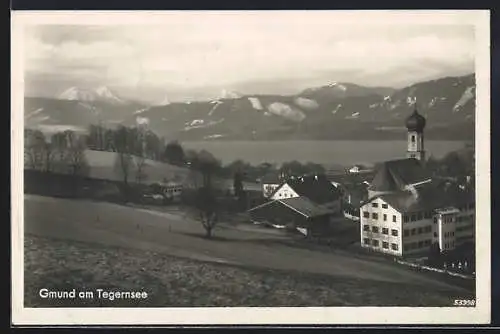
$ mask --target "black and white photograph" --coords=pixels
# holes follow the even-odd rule
[[[490,317],[489,78],[489,11],[308,11],[46,12],[13,13],[12,126],[12,224],[13,318],[24,324],[192,324],[469,323],[487,323]]]

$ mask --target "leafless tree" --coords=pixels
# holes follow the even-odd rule
[[[85,154],[86,144],[84,138],[78,135],[74,132],[69,130],[64,132],[67,142],[66,160],[70,169],[71,175],[75,176],[82,176],[88,173],[88,165]]]
[[[209,187],[201,187],[198,191],[196,202],[196,207],[198,211],[199,219],[203,226],[206,232],[206,238],[212,238],[213,230],[218,222],[217,205],[217,201],[215,192],[213,188]]]
[[[121,126],[114,133],[113,143],[117,153],[117,160],[115,166],[121,174],[123,181],[124,186],[128,187],[129,178],[131,170],[133,163],[132,152],[133,148],[133,143],[130,131],[127,127]]]
[[[33,169],[43,169],[44,163],[46,143],[45,135],[41,131],[37,130],[26,129],[25,132],[24,152],[25,156],[25,161],[28,168]]]

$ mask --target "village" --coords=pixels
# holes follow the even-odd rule
[[[78,197],[86,197],[168,212],[182,212],[200,220],[208,238],[215,236],[220,224],[242,223],[281,230],[299,243],[324,246],[331,249],[341,249],[408,262],[419,266],[473,277],[475,270],[474,242],[475,220],[474,174],[451,173],[431,159],[427,159],[424,143],[425,118],[419,114],[416,108],[406,119],[407,137],[407,152],[401,152],[402,159],[381,162],[373,166],[356,165],[342,171],[313,168],[305,173],[291,163],[286,167],[259,175],[248,176],[241,164],[227,171],[225,177],[214,172],[213,157],[204,151],[184,165],[170,166],[167,175],[163,168],[155,169],[152,162],[147,170],[136,170],[137,174],[147,171],[148,179],[132,178],[131,165],[125,179],[131,178],[123,187],[124,161],[119,152],[117,158],[122,176],[116,177],[117,171],[93,165],[87,176],[76,185]],[[62,192],[54,196],[71,197],[75,188],[74,176],[26,169],[26,193],[42,194]],[[95,194],[105,188],[116,189],[116,185],[120,192],[110,190],[107,198],[96,198]],[[110,152],[88,151],[91,156]],[[215,189],[203,193],[199,189]],[[209,157],[204,161],[203,153]]]

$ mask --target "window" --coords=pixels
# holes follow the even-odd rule
[[[418,244],[418,248],[422,248],[424,243],[423,241],[419,241]]]
[[[392,221],[395,222],[397,221],[397,219],[396,215],[393,215],[392,217]]]
[[[377,226],[372,226],[372,232],[377,233],[379,232],[379,230]]]
[[[369,212],[365,211],[363,213],[363,217],[365,218],[369,218],[370,214],[369,216]]]
[[[412,229],[411,230],[411,235],[415,235],[416,233],[416,229],[414,228]]]
[[[426,233],[430,233],[432,231],[432,227],[430,225],[425,227],[425,231]]]
[[[427,219],[431,218],[432,216],[431,212],[427,211],[429,212],[425,212],[424,214],[424,218]]]
[[[388,249],[389,247],[389,246],[388,242],[384,242],[383,241],[382,246],[384,249]]]
[[[407,229],[405,229],[404,232],[404,236],[407,237],[408,237],[410,233],[408,232],[411,232]]]
[[[370,239],[369,238],[365,238],[363,239],[364,243],[365,244],[367,245],[370,244]]]
[[[366,224],[363,226],[363,230],[365,231],[369,231],[370,230],[370,226]]]
[[[398,236],[398,230],[394,229],[392,229],[391,232],[392,236]]]
[[[377,208],[378,207],[378,203],[372,203],[372,207]]]
[[[437,217],[434,217],[434,224],[437,224],[438,220]]]
[[[382,228],[382,234],[387,235],[388,235],[389,229],[387,228]]]
[[[411,142],[414,143],[415,141],[415,135],[411,135]]]
[[[417,215],[417,220],[422,220],[423,219],[423,215],[420,211]]]
[[[420,227],[418,229],[418,234],[422,234],[423,233],[423,229],[424,228]]]
[[[454,236],[456,234],[453,232],[451,232],[451,235]]]
[[[388,204],[384,204],[386,203],[382,204],[382,208],[387,209],[388,208]]]
[[[372,241],[372,245],[376,247],[380,246],[379,245],[379,241],[375,239],[373,240]]]
[[[378,220],[378,213],[372,213],[372,219],[377,220]]]
[[[398,249],[398,244],[394,243],[391,244],[391,249],[395,251],[399,250]]]
[[[385,214],[383,214],[383,221],[387,221],[387,215]]]
[[[429,246],[431,244],[431,240],[425,240],[424,244],[425,246]]]
[[[414,214],[411,215],[411,221],[413,221],[411,222],[416,221],[416,215]]]
[[[406,215],[404,215],[403,218],[403,222],[405,222],[405,223],[409,221],[409,217]]]
[[[434,236],[435,238],[439,236],[438,235],[437,232],[434,232]]]

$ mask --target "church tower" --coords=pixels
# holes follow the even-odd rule
[[[425,163],[424,137],[424,130],[426,123],[426,119],[418,113],[415,103],[415,108],[413,112],[406,120],[406,126],[408,130],[407,145],[407,158],[414,158],[419,160]]]

